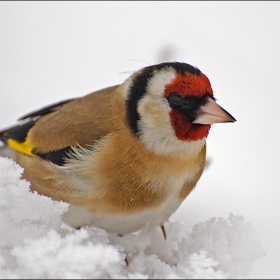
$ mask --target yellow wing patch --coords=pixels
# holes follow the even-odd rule
[[[32,152],[32,151],[34,147],[29,143],[27,141],[20,143],[12,139],[8,139],[7,142],[8,146],[17,151],[27,155],[33,155]]]

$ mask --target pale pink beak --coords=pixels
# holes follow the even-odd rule
[[[201,112],[197,119],[194,120],[193,123],[198,124],[208,124],[219,123],[230,122],[234,122],[237,120],[220,106],[211,98],[209,96],[207,103],[200,108]]]

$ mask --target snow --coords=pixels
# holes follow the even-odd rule
[[[68,208],[68,204],[60,201],[54,201],[47,197],[31,192],[29,188],[30,183],[20,177],[24,170],[11,159],[0,157],[0,279],[86,279],[90,278],[103,279],[175,279],[209,279],[242,278],[247,277],[252,270],[254,262],[265,255],[264,249],[256,234],[254,227],[241,216],[230,213],[227,219],[220,217],[215,217],[195,224],[192,229],[188,229],[185,222],[173,219],[165,224],[167,239],[165,240],[159,227],[148,233],[139,232],[127,235],[121,237],[96,227],[84,227],[78,230],[71,228],[62,222],[61,218]]]

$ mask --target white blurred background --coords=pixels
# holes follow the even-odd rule
[[[177,61],[186,62],[196,66],[209,77],[218,102],[237,119],[236,123],[214,125],[208,138],[208,156],[211,160],[211,166],[206,170],[196,188],[179,209],[172,218],[184,220],[191,228],[193,224],[212,217],[228,217],[229,213],[243,215],[256,229],[257,237],[262,243],[267,255],[257,261],[249,278],[280,278],[280,185],[279,181],[280,105],[280,2],[259,1],[217,2],[175,2],[171,1],[157,2],[72,2],[0,2],[0,128],[13,124],[21,115],[41,107],[61,100],[84,95],[95,90],[122,82],[133,71],[145,66],[165,61]]]

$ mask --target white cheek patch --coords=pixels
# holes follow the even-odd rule
[[[165,68],[159,71],[154,71],[154,74],[150,81],[149,81],[147,86],[147,90],[146,94],[148,95],[157,96],[162,98],[164,93],[165,87],[165,85],[170,84],[173,79],[175,78],[176,74],[175,69],[168,67],[169,68]]]
[[[177,138],[175,134],[174,130],[169,122],[161,122],[161,125],[155,126],[151,126],[147,123],[142,120],[138,121],[139,132],[139,136],[140,140],[144,143],[146,147],[158,154],[163,155],[171,154],[175,153],[184,154],[191,154],[199,152],[203,148],[206,143],[206,137],[200,140],[192,141],[182,141]]]
[[[175,77],[175,70],[172,68],[168,68],[160,71],[155,71],[153,76],[147,85],[147,90],[145,94],[142,98],[138,103],[137,110],[141,117],[138,123],[138,128],[143,131],[143,129],[148,128],[152,129],[156,127],[160,127],[165,130],[167,129],[169,131],[171,127],[169,113],[171,109],[169,105],[167,100],[163,97],[165,88],[165,85],[170,83]]]
[[[169,122],[170,124],[170,118],[168,112],[170,111],[170,107],[167,100],[163,98],[153,97],[155,96],[150,95],[146,95],[139,101],[137,109],[141,117],[141,120],[149,127],[162,126],[164,122],[167,126]]]

